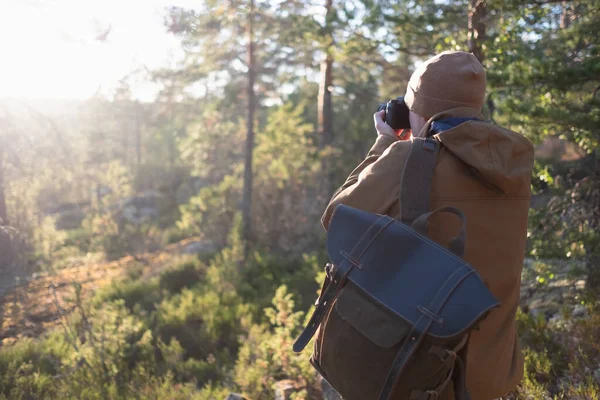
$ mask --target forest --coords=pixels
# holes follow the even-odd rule
[[[110,94],[98,93],[83,100],[30,100],[0,96],[0,399],[335,399],[308,361],[308,353],[294,354],[290,347],[310,313],[324,275],[326,234],[319,221],[330,197],[363,158],[376,138],[372,117],[379,104],[403,95],[412,72],[426,59],[447,49],[473,52],[487,70],[487,93],[483,113],[488,120],[521,134],[534,143],[536,152],[527,246],[523,270],[518,326],[525,357],[525,376],[517,390],[504,399],[600,399],[600,33],[600,0],[197,0],[191,8],[175,4],[162,8],[162,30],[179,42],[182,57],[173,65],[125,74]],[[136,97],[132,82],[140,77],[159,88],[151,101]]]

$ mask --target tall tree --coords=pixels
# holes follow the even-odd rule
[[[262,99],[271,96],[279,90],[277,78],[281,65],[289,63],[293,56],[290,47],[282,46],[278,41],[285,18],[279,18],[276,11],[277,6],[265,0],[234,0],[224,1],[206,0],[201,2],[196,10],[172,8],[167,23],[170,30],[182,37],[187,56],[185,64],[181,69],[184,84],[206,83],[207,94],[217,100],[224,120],[236,122],[246,116],[246,138],[241,209],[243,216],[243,231],[246,242],[251,242],[252,182],[252,169],[255,126]]]
[[[323,49],[325,56],[320,65],[320,78],[318,104],[318,128],[320,139],[320,147],[322,148],[330,144],[333,140],[333,107],[332,100],[333,78],[333,51],[334,47],[333,26],[333,20],[335,13],[333,6],[333,0],[325,0],[325,22],[322,29],[324,45]]]
[[[533,1],[526,3],[517,0],[509,2],[489,2],[500,16],[498,28],[490,39],[500,46],[487,56],[489,87],[494,96],[498,111],[498,121],[538,142],[550,136],[572,143],[587,155],[579,161],[568,163],[558,159],[550,165],[540,164],[539,176],[546,181],[555,181],[546,189],[537,184],[541,179],[533,180],[537,192],[544,190],[555,197],[549,205],[549,210],[544,212],[539,226],[534,226],[535,235],[552,244],[555,253],[567,258],[577,249],[585,249],[588,278],[588,288],[600,294],[600,237],[598,233],[600,226],[600,164],[597,150],[600,143],[600,88],[600,65],[597,60],[600,43],[597,27],[600,22],[600,4],[594,0],[585,0],[574,2],[549,2]],[[556,175],[562,179],[553,180]]]
[[[247,255],[248,247],[248,243],[251,238],[251,225],[252,193],[253,177],[252,170],[254,143],[254,130],[255,96],[254,88],[255,80],[255,68],[256,70],[254,51],[254,0],[250,0],[249,8],[246,25],[247,33],[247,77],[248,81],[247,86],[247,130],[245,151],[244,178],[242,205],[243,231],[243,236],[246,241],[245,252]]]
[[[483,63],[484,59],[484,54],[483,43],[486,39],[486,27],[485,20],[487,12],[485,0],[469,0],[468,25],[468,50],[475,55],[479,61]]]
[[[335,14],[333,7],[333,0],[325,0],[325,20],[322,29],[322,37],[324,57],[320,65],[320,77],[318,99],[318,113],[317,111],[318,123],[319,146],[321,150],[332,144],[334,135],[333,130],[333,118],[334,116],[332,98],[333,84],[333,64],[334,60],[333,53],[334,50],[333,21]],[[322,162],[322,172],[323,176],[322,183],[323,198],[327,198],[330,194],[331,190],[332,173],[330,164],[329,157],[323,157]]]

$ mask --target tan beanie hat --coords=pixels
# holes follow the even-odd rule
[[[460,51],[446,51],[431,58],[418,67],[410,79],[405,97],[405,102],[410,110],[425,118],[429,118],[440,112],[459,107],[468,107],[481,111],[484,101],[486,86],[486,76],[482,65],[473,54]]]

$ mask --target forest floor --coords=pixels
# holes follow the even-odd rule
[[[128,256],[112,262],[81,262],[75,266],[59,270],[54,273],[32,279],[19,286],[6,289],[5,293],[0,295],[0,346],[10,344],[23,337],[37,337],[46,331],[58,326],[62,317],[73,310],[72,301],[75,295],[75,284],[81,285],[83,298],[89,296],[99,288],[110,283],[116,279],[127,276],[127,272],[135,268],[143,275],[149,277],[159,274],[163,269],[169,265],[168,261],[175,255],[184,253],[186,248],[199,242],[197,238],[190,238],[180,242],[169,245],[161,250],[138,257]]]
[[[61,317],[72,310],[71,300],[74,298],[75,284],[81,284],[83,296],[88,296],[96,290],[118,278],[127,276],[127,272],[133,268],[140,268],[143,275],[150,277],[161,272],[173,256],[184,252],[187,247],[198,242],[198,238],[190,238],[178,243],[170,245],[159,251],[144,255],[141,260],[130,256],[111,262],[82,263],[76,266],[60,270],[53,274],[39,277],[13,289],[0,298],[0,346],[12,343],[20,337],[38,337],[44,332],[59,325]],[[584,308],[577,304],[578,294],[583,287],[584,281],[570,275],[574,263],[559,262],[544,263],[537,261],[525,260],[521,293],[521,305],[524,311],[536,315],[543,313],[548,321],[558,320],[567,305],[575,316],[582,316]]]
[[[597,399],[596,394],[591,395],[590,382],[597,381],[600,385],[600,347],[596,341],[600,331],[600,320],[590,313],[584,302],[583,291],[585,282],[582,278],[582,265],[575,261],[545,261],[526,259],[524,264],[521,289],[521,311],[518,318],[523,329],[521,339],[531,371],[527,373],[520,392],[504,399],[529,398],[549,400],[551,395],[559,395],[559,399]],[[82,298],[90,298],[98,289],[120,279],[132,279],[132,273],[138,278],[148,279],[158,275],[172,264],[173,258],[181,254],[195,252],[202,243],[196,238],[191,238],[137,258],[130,256],[111,262],[82,262],[75,266],[44,276],[38,276],[0,296],[0,347],[9,345],[24,337],[39,338],[47,331],[60,327],[62,318],[73,311],[76,286],[81,287]]]

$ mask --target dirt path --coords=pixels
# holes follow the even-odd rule
[[[143,258],[147,261],[143,264],[129,256],[113,262],[83,265],[61,270],[55,274],[34,279],[23,285],[13,289],[0,298],[0,346],[10,344],[22,337],[37,337],[47,330],[58,326],[61,315],[56,305],[56,299],[63,309],[69,310],[69,300],[74,297],[74,283],[81,284],[83,295],[88,296],[101,287],[120,277],[126,276],[127,270],[135,266],[143,265],[142,273],[147,276],[152,276],[157,274],[168,265],[168,261],[173,255],[181,253],[189,245],[198,241],[194,237],[181,242],[168,246],[163,250],[148,254]]]

